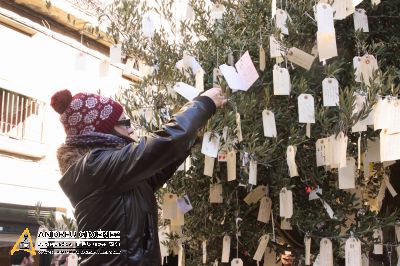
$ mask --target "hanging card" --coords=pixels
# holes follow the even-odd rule
[[[351,237],[346,241],[345,248],[345,265],[348,266],[360,266],[361,264],[361,242],[353,237]]]
[[[272,202],[270,198],[265,196],[261,199],[260,203],[258,215],[257,220],[264,223],[269,223],[271,214]]]
[[[225,6],[221,4],[217,3],[215,5],[214,3],[211,9],[210,17],[214,20],[219,19],[223,19],[223,14],[225,11]]]
[[[353,0],[346,0],[346,12],[347,16],[348,16],[354,13],[355,11],[355,6],[353,2]]]
[[[355,94],[356,98],[355,103],[353,111],[353,115],[358,114],[363,108],[363,107],[366,103],[366,96],[363,95],[359,93],[357,93]],[[352,132],[360,132],[367,131],[367,120],[368,118],[362,120],[358,120],[354,126],[352,128]]]
[[[335,31],[334,26],[333,13],[333,9],[329,4],[321,3],[317,5],[316,10],[316,17],[318,28],[318,32],[322,32],[325,33],[329,32],[333,32]]]
[[[276,39],[273,35],[270,35],[269,39],[270,49],[270,57],[273,58],[280,57],[284,55],[283,48],[282,50],[281,45]]]
[[[327,238],[322,238],[320,242],[320,265],[327,266],[333,266],[333,255],[332,242]]]
[[[346,167],[341,168],[340,167],[338,171],[339,179],[339,188],[342,189],[350,189],[355,188],[355,176],[356,170],[355,163],[355,159],[351,157],[348,157],[347,160]]]
[[[324,138],[320,139],[318,139],[316,143],[316,162],[318,167],[320,166],[324,166],[326,161],[325,146],[326,139]]]
[[[386,129],[390,127],[391,118],[390,113],[392,111],[390,98],[386,96],[383,100],[380,96],[374,107],[375,111],[374,112],[373,122],[374,126],[374,130],[382,129]]]
[[[240,113],[236,113],[236,125],[237,123],[236,131],[237,137],[239,142],[242,142],[243,140],[242,132],[241,127],[241,122]]]
[[[288,167],[289,172],[289,176],[292,177],[299,176],[297,169],[297,164],[296,166],[295,158],[297,150],[297,147],[291,145],[287,147],[287,152],[286,156]]]
[[[183,82],[179,82],[173,87],[174,91],[175,91],[186,99],[190,101],[201,93],[202,91],[194,87]]]
[[[182,198],[178,198],[177,201],[178,206],[181,212],[184,214],[188,212],[193,209],[193,208],[187,195],[183,195],[185,196]]]
[[[203,137],[202,148],[201,152],[206,155],[215,158],[217,158],[219,146],[220,146],[220,135],[216,133],[212,134],[211,132],[206,132]]]
[[[355,71],[355,81],[357,82],[361,82],[361,65],[362,57],[356,56],[353,59],[353,67]]]
[[[369,32],[368,19],[366,12],[364,9],[356,9],[355,13],[353,14],[354,20],[354,25],[356,32],[357,30],[361,30],[364,32]]]
[[[332,7],[334,11],[334,19],[337,20],[341,20],[346,18],[347,16],[347,10],[346,12],[347,4],[347,0],[335,0],[332,5]]]
[[[219,183],[215,184],[211,184],[210,187],[210,195],[209,197],[210,203],[223,203],[223,198],[222,194],[223,190],[222,184],[218,184]]]
[[[236,258],[231,261],[231,266],[243,266],[243,262],[240,258]]]
[[[259,48],[259,69],[262,71],[264,71],[266,66],[266,54],[264,49],[261,44]]]
[[[245,203],[249,205],[256,203],[261,199],[266,196],[267,190],[266,186],[260,185],[262,186],[258,186],[247,195],[244,199]]]
[[[267,247],[264,254],[264,265],[262,266],[276,266],[276,257],[277,259],[276,252],[274,250],[274,249]]]
[[[338,106],[339,104],[339,84],[336,78],[325,78],[322,83],[323,93],[323,105],[326,106]]]
[[[177,196],[177,195],[171,193],[167,193],[163,195],[162,214],[163,219],[176,219],[177,215],[178,215]]]
[[[277,9],[276,4],[276,0],[272,0],[271,3],[271,18],[274,18],[276,14]]]
[[[377,62],[376,58],[372,55],[368,55],[368,54],[363,56],[361,61],[360,68],[361,76],[364,83],[368,86],[370,85],[370,79],[373,78],[373,75],[378,68],[379,68]]]
[[[379,242],[374,244],[374,248],[373,253],[376,254],[382,255],[383,253],[383,234],[382,229],[375,229],[373,234],[373,238]]]
[[[256,185],[257,185],[257,161],[256,161],[252,159],[250,160],[249,171],[249,184]]]
[[[204,72],[202,69],[198,71],[195,76],[195,83],[197,91],[201,91],[200,92],[204,91]]]
[[[202,243],[202,263],[205,264],[207,263],[207,242],[205,239]]]
[[[392,97],[390,101],[390,106],[389,108],[390,110],[388,114],[389,118],[388,119],[389,121],[387,129],[388,129],[388,134],[400,133],[400,100],[396,98]]]
[[[215,158],[205,155],[204,164],[204,172],[203,174],[207,176],[212,177],[213,175],[213,170],[214,166]]]
[[[168,235],[170,234],[170,226],[168,225],[164,226],[163,226],[159,229],[158,234],[160,246],[161,256],[162,258],[167,257],[169,256],[170,252],[168,245],[164,244],[168,239]]]
[[[368,139],[367,142],[366,156],[365,163],[368,164],[371,162],[381,162],[380,155],[380,142],[379,138],[374,139],[376,140],[372,140]]]
[[[381,131],[380,136],[380,156],[381,162],[388,161],[393,161],[399,159],[400,159],[400,133],[392,134],[388,134],[386,129],[385,129]]]
[[[318,53],[320,62],[324,61],[337,56],[338,55],[336,41],[336,36],[335,31],[331,31],[333,32],[317,32],[317,41]]]
[[[229,151],[227,155],[227,176],[228,174],[227,180],[230,181],[236,180],[236,151],[232,149],[232,150]]]
[[[273,72],[273,83],[274,95],[289,95],[290,93],[291,88],[290,77],[288,70],[286,68],[282,68],[277,65],[274,65]]]
[[[306,236],[304,240],[305,244],[305,265],[310,265],[311,263],[311,238],[307,237]]]
[[[221,258],[221,262],[224,263],[228,263],[229,261],[230,252],[231,240],[230,236],[226,235],[225,235],[223,239],[222,260]]]
[[[400,225],[398,224],[396,224],[395,227],[395,231],[397,242],[400,242]]]
[[[276,13],[276,27],[280,29],[282,34],[286,34],[287,35],[289,34],[287,25],[288,15],[286,11],[281,9],[278,9]]]
[[[269,235],[265,234],[260,239],[259,244],[255,253],[253,257],[253,260],[255,260],[259,262],[262,258],[264,253],[265,253],[267,245],[269,241]]]
[[[141,30],[144,36],[148,38],[152,38],[153,37],[158,25],[157,25],[159,21],[158,20],[156,16],[158,16],[153,12],[147,12],[143,15],[142,20],[142,26]]]
[[[172,227],[177,226],[183,226],[184,224],[184,215],[178,207],[177,210],[177,214],[175,218],[171,219],[171,225]]]
[[[262,113],[263,123],[264,136],[267,137],[276,137],[277,135],[276,125],[274,113],[272,111],[268,110],[264,110]]]
[[[289,49],[287,59],[288,57],[288,60],[294,63],[307,70],[309,70],[311,67],[315,58],[311,55],[295,47],[293,47]]]
[[[280,216],[286,218],[291,218],[293,214],[293,210],[292,191],[290,190],[285,189],[287,188],[282,188],[280,192]]]
[[[320,196],[318,194],[322,195],[322,189],[318,187],[318,188],[311,191],[309,195],[309,201],[312,200],[320,199]]]
[[[315,118],[314,101],[314,97],[310,94],[300,94],[298,97],[298,105],[299,123],[315,123]]]

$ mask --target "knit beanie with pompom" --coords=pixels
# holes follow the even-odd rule
[[[63,125],[67,135],[82,135],[94,132],[99,132],[109,134],[112,132],[115,125],[123,112],[123,107],[118,102],[114,101],[110,98],[91,93],[79,93],[73,96],[69,90],[61,90],[54,94],[51,99],[51,105],[55,111],[61,115],[60,120]]]

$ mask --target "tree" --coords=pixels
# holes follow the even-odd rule
[[[321,23],[313,10],[316,1],[277,1],[279,19],[272,15],[272,0],[232,0],[210,3],[200,0],[177,6],[172,0],[150,2],[118,0],[102,11],[101,19],[110,21],[109,32],[117,43],[121,43],[126,59],[133,58],[138,65],[146,64],[152,68],[142,81],[124,91],[120,98],[129,106],[129,115],[137,122],[140,136],[158,128],[187,100],[174,92],[173,88],[177,81],[206,87],[221,86],[229,98],[229,104],[211,119],[191,154],[191,167],[185,171],[178,171],[159,196],[160,201],[166,191],[182,197],[187,194],[194,208],[185,215],[185,226],[170,236],[174,243],[183,243],[188,265],[200,265],[202,261],[202,242],[207,239],[207,261],[221,260],[224,235],[231,236],[230,260],[239,256],[246,265],[254,264],[253,257],[264,234],[269,236],[268,247],[277,252],[291,250],[300,261],[305,259],[304,238],[311,238],[312,262],[320,251],[320,240],[325,237],[332,241],[334,264],[344,265],[345,241],[353,236],[362,241],[362,252],[367,255],[381,240],[377,239],[379,229],[385,228],[390,234],[383,239],[385,252],[394,246],[394,225],[399,216],[398,211],[387,213],[380,210],[386,184],[383,177],[390,174],[387,162],[371,162],[371,140],[376,140],[381,131],[369,126],[360,133],[353,133],[355,126],[365,125],[366,121],[381,103],[382,97],[390,95],[397,98],[399,90],[399,58],[394,55],[399,49],[399,1],[385,1],[374,6],[368,1],[343,1],[349,9],[340,11],[339,1],[319,1],[333,4],[335,11],[334,34],[328,30],[329,22]],[[259,77],[247,91],[233,91],[224,76],[216,74],[215,69],[221,65],[237,61],[248,52],[256,67]],[[236,155],[235,180],[228,181],[227,162],[215,162],[212,177],[204,176],[205,155],[201,153],[201,141],[205,132],[212,132],[211,138],[223,135],[219,148]],[[278,71],[289,69],[291,88],[289,95],[274,95],[273,67]],[[356,7],[366,9],[369,21],[369,33],[364,29],[354,30],[353,14],[349,11],[354,2],[362,2]],[[339,84],[338,106],[324,107],[323,82],[335,84],[335,78]],[[276,137],[264,137],[262,113],[265,109],[274,114],[276,125]],[[222,185],[223,204],[209,203],[210,186],[217,183]],[[260,204],[268,204],[268,197],[272,203],[272,212],[268,223],[257,221]],[[353,57],[369,55],[360,59],[364,67],[377,58],[379,68],[355,71],[353,67]],[[196,58],[204,71],[204,78],[190,67],[177,68],[176,63],[184,57],[187,66]],[[293,202],[293,214],[281,206],[285,190],[291,191]],[[320,60],[331,39],[336,40],[337,56],[325,55],[327,60]],[[278,58],[271,58],[269,52],[271,35],[276,39]],[[256,192],[265,189],[250,205],[243,201],[249,193]],[[351,180],[352,170],[350,166],[354,167],[356,189],[339,189],[352,186],[342,183]],[[299,107],[302,116],[315,108],[315,124],[309,116],[299,123]],[[316,104],[309,109],[298,106],[298,97]],[[304,55],[292,47],[314,54],[311,58],[311,68],[306,65],[311,55]],[[256,164],[256,183],[248,179],[253,173]],[[268,51],[264,68],[262,50]],[[242,141],[239,136],[238,113],[240,117]],[[285,34],[282,19],[286,22],[289,34]],[[338,172],[346,177],[338,184]],[[319,47],[314,47],[318,36],[321,40]],[[282,84],[275,89],[275,94],[284,88]],[[316,145],[325,150],[316,154]],[[317,200],[309,200],[311,190]],[[286,21],[284,11],[291,16]],[[391,112],[383,116],[392,117]]]

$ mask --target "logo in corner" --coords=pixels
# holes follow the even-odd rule
[[[32,255],[36,255],[36,252],[34,247],[32,243],[32,239],[28,229],[27,227],[20,236],[14,245],[11,251],[11,255],[12,255],[17,251],[24,251],[28,252]]]

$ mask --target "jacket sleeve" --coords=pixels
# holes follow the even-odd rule
[[[176,114],[172,118],[163,128],[163,129],[141,139],[138,144],[131,143],[119,150],[95,150],[87,157],[86,164],[87,170],[89,175],[95,178],[97,183],[101,182],[105,190],[118,193],[126,191],[137,185],[139,183],[146,180],[151,182],[150,178],[153,178],[153,184],[157,187],[168,179],[176,169],[175,165],[182,160],[194,143],[198,130],[203,127],[216,110],[215,103],[208,97],[204,96],[200,96],[188,103]]]

